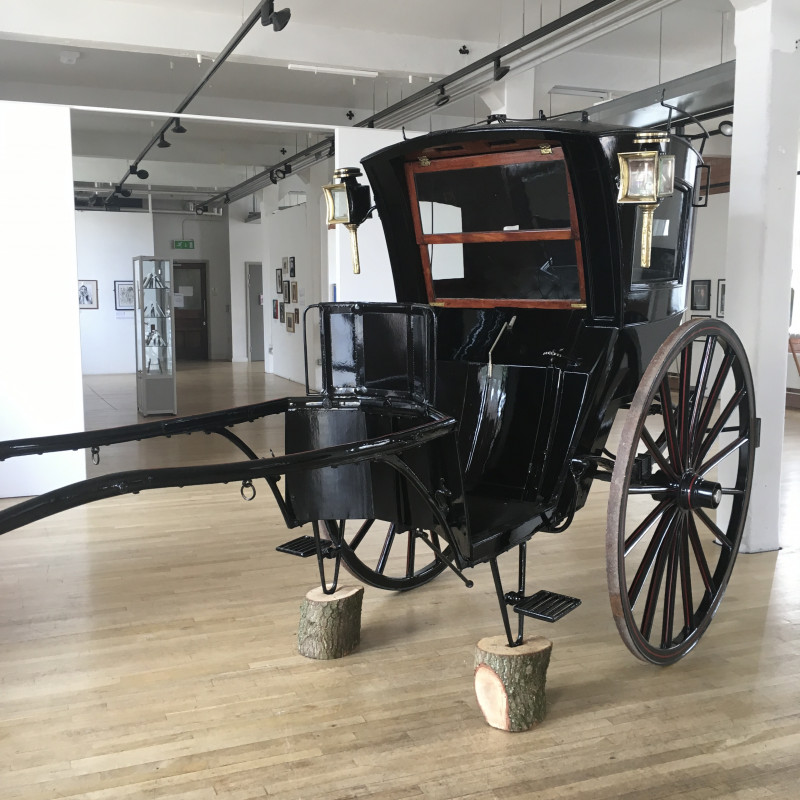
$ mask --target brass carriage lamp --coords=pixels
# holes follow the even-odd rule
[[[675,167],[675,156],[662,154],[658,151],[640,151],[618,154],[620,169],[620,181],[618,203],[633,203],[641,206],[642,213],[641,267],[650,268],[651,256],[654,212],[662,198],[672,195],[674,191]],[[649,138],[639,141],[652,143],[663,140],[664,134],[654,134],[654,138]]]
[[[363,186],[358,183],[358,179],[362,174],[360,169],[351,167],[336,169],[333,176],[335,183],[322,187],[327,204],[327,225],[343,224],[349,230],[351,238],[351,250],[354,274],[360,274],[360,267],[357,237],[357,228],[366,219],[371,217],[371,196],[369,186]]]

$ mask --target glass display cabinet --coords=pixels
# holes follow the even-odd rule
[[[170,260],[146,256],[138,256],[133,259],[136,294],[135,321],[136,351],[137,403],[138,411],[144,416],[156,414],[177,414],[175,367],[173,299],[171,286],[172,278],[172,265]]]

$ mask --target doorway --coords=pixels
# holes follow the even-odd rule
[[[262,263],[248,262],[246,266],[247,319],[248,347],[248,359],[252,362],[264,362],[264,296],[262,272]]]
[[[173,283],[174,299],[176,360],[208,360],[207,279],[207,262],[195,262],[175,261],[173,265]]]

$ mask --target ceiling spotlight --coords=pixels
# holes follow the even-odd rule
[[[353,111],[352,110],[348,110],[346,114],[346,118],[347,116],[348,120],[352,120],[353,119],[355,115]]]
[[[64,65],[69,65],[71,66],[76,64],[81,55],[80,51],[61,50],[59,57],[60,63]]]
[[[494,72],[493,76],[495,81],[499,81],[507,75],[510,70],[510,66],[502,66],[500,62],[500,58],[496,58],[494,62]]]
[[[435,101],[434,105],[438,108],[443,106],[448,103],[450,99],[449,95],[445,94],[445,86],[441,86],[439,96]]]
[[[274,11],[274,0],[266,0],[262,6],[261,11],[261,24],[264,26],[272,25],[275,32],[281,31],[289,22],[291,15],[290,9],[286,8],[279,11]]]
[[[123,197],[131,197],[131,192],[129,189],[123,188],[121,184],[118,184],[115,188],[114,193],[122,196]]]
[[[287,151],[288,150],[284,147],[282,147],[280,151],[281,155],[286,155]]]
[[[464,55],[468,55],[470,52],[469,48],[464,44],[458,50],[459,54]]]
[[[139,179],[144,180],[149,177],[149,172],[144,169],[139,169],[138,164],[132,164],[129,168],[129,174],[134,175]]]
[[[719,124],[718,129],[719,133],[724,136],[729,137],[733,136],[733,122],[730,120],[724,120]]]
[[[164,133],[161,133],[157,145],[158,148],[167,148],[172,145],[165,139]]]
[[[179,118],[175,118],[174,124],[172,128],[172,132],[178,134],[182,134],[187,132],[187,130],[181,123]]]

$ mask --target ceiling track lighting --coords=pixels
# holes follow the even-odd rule
[[[134,175],[138,178],[142,180],[146,180],[149,176],[149,172],[147,170],[139,168],[138,164],[132,164],[129,169],[129,174]]]
[[[325,74],[353,77],[375,78],[379,75],[378,71],[323,66],[302,64],[288,63],[287,68],[294,71],[302,71]]]
[[[130,197],[132,193],[130,189],[123,188],[121,184],[118,184],[115,188],[114,193],[122,196],[123,197]]]
[[[291,17],[291,10],[287,8],[275,12],[274,5],[274,0],[266,0],[261,8],[261,22],[262,26],[272,26],[277,33],[285,28]]]
[[[166,140],[163,132],[162,132],[157,143],[157,148],[166,148],[171,147],[171,143]]]
[[[187,132],[187,130],[181,123],[179,118],[175,118],[174,124],[172,128],[172,132],[178,134],[182,134]]]
[[[730,120],[724,120],[719,123],[717,130],[718,133],[726,137],[732,137],[733,133],[733,122]]]
[[[439,108],[447,104],[450,100],[450,96],[445,93],[445,86],[441,86],[439,95],[436,99],[434,103],[435,107]]]

